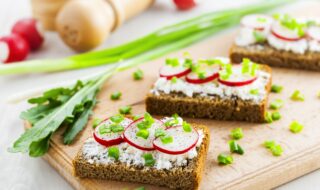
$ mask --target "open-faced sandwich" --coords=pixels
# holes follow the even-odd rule
[[[176,113],[182,116],[201,118],[210,118],[220,120],[235,120],[257,122],[263,122],[265,119],[266,106],[271,84],[271,70],[268,66],[256,64],[248,59],[244,59],[242,63],[234,65],[230,63],[228,58],[217,58],[206,60],[199,60],[195,62],[190,59],[167,59],[165,65],[160,68],[160,76],[154,84],[146,99],[146,108],[149,113],[161,115],[169,115]]]
[[[294,18],[288,15],[275,15],[272,17],[265,15],[256,15],[248,15],[244,17],[241,22],[241,29],[233,45],[230,50],[230,57],[233,62],[240,62],[244,58],[249,58],[253,61],[272,66],[292,68],[300,69],[315,70],[320,71],[320,19]]]
[[[116,115],[105,120],[94,129],[93,136],[86,140],[73,162],[75,175],[81,177],[115,180],[144,183],[168,187],[174,189],[197,189],[199,185],[209,144],[209,132],[206,126],[193,124],[189,124],[176,114],[171,117],[166,117],[160,120],[154,118],[146,112],[144,116],[134,121],[121,115]]]

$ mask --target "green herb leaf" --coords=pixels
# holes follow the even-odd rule
[[[226,165],[231,164],[233,163],[233,159],[232,155],[227,155],[222,153],[218,155],[217,159],[219,164],[222,165]]]
[[[120,155],[120,152],[118,147],[109,147],[108,150],[108,156],[114,158],[116,160],[118,160]]]
[[[282,119],[281,118],[281,114],[278,112],[273,112],[272,115],[272,120],[275,121]]]
[[[230,152],[232,153],[236,153],[242,155],[244,154],[244,150],[242,148],[235,140],[231,140],[230,142],[229,140],[229,144]]]
[[[182,126],[184,131],[187,132],[191,132],[192,130],[192,128],[190,124],[185,121],[183,121]]]
[[[134,81],[135,80],[139,80],[143,79],[143,71],[140,69],[136,70],[133,74]]]
[[[140,129],[136,134],[137,137],[140,137],[144,139],[148,139],[149,135],[149,131],[146,129]]]
[[[162,128],[157,128],[155,131],[155,137],[161,137],[166,135],[166,133],[164,129]]]
[[[272,123],[273,122],[272,113],[267,111],[266,113],[265,111],[265,121],[268,123]]]
[[[172,85],[173,84],[177,83],[177,79],[178,81],[177,77],[172,77],[170,81],[171,81]]]
[[[258,95],[259,93],[259,89],[252,89],[248,92],[253,95]]]
[[[236,128],[232,130],[230,136],[232,139],[238,140],[242,138],[243,137],[243,133],[242,128]]]
[[[103,119],[98,118],[94,118],[93,121],[92,127],[95,128],[102,122],[103,122]]]
[[[299,90],[295,90],[291,96],[291,99],[295,101],[304,101],[304,96]]]
[[[148,153],[149,154],[143,154],[143,157],[145,161],[145,166],[154,166],[156,160],[153,158],[152,154]]]
[[[275,85],[275,84],[271,86],[271,92],[278,93],[279,93],[283,90],[283,86],[277,85]]]
[[[118,115],[115,115],[111,117],[110,118],[111,121],[115,123],[120,123],[124,120],[124,116],[120,114],[116,114]]]
[[[126,115],[131,113],[132,107],[130,106],[124,106],[119,109],[119,113],[122,114]]]
[[[275,100],[271,102],[270,107],[270,109],[279,110],[277,109],[281,108],[284,104],[283,100],[279,99],[275,99]]]
[[[298,133],[302,131],[304,127],[304,126],[296,121],[294,121],[290,124],[289,128],[292,133]]]
[[[120,91],[115,91],[117,92],[112,93],[110,97],[112,101],[113,100],[116,100],[120,99],[120,98],[122,94]]]
[[[166,135],[166,136],[159,137],[161,138],[161,142],[164,144],[168,144],[173,142],[173,137],[171,136]]]

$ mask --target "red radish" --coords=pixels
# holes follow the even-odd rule
[[[123,142],[123,140],[122,136],[123,132],[119,132],[113,133],[115,132],[111,132],[104,134],[100,134],[100,132],[99,132],[101,127],[106,127],[110,126],[113,122],[109,119],[106,119],[106,120],[100,123],[95,129],[93,133],[93,136],[94,138],[98,143],[107,147],[119,144]],[[119,124],[125,128],[132,122],[132,120],[127,118],[123,118],[125,119],[121,122]]]
[[[174,155],[181,154],[188,152],[188,151],[196,146],[197,142],[198,142],[199,136],[198,132],[193,127],[191,132],[185,132],[182,126],[178,126],[169,128],[166,129],[166,135],[174,137],[173,138],[173,142],[166,144],[165,144],[161,141],[161,137],[156,138],[153,142],[153,147],[154,145],[155,149],[161,152]]]
[[[12,29],[12,33],[17,34],[21,36],[28,42],[31,49],[31,50],[35,50],[40,48],[43,43],[44,40],[43,35],[42,28],[39,22],[36,20],[32,18],[28,18],[26,19],[22,19],[15,23],[15,24]]]
[[[217,78],[218,78],[219,74],[218,73],[220,69],[220,65],[216,64],[214,64],[209,66],[207,65],[206,64],[205,68],[201,68],[205,70],[204,78],[199,78],[198,74],[193,72],[189,73],[186,77],[186,81],[190,83],[196,84],[200,84],[204,83],[209,82]]]
[[[276,22],[272,25],[271,29],[271,33],[276,37],[282,40],[289,41],[297,41],[303,38],[305,36],[299,36],[298,32],[295,30],[291,30],[287,28],[284,26],[282,26],[280,22]]]
[[[190,68],[186,68],[181,65],[182,66],[173,67],[169,65],[165,65],[161,67],[159,73],[160,73],[160,77],[164,77],[168,80],[173,79],[171,78],[175,77],[179,78],[184,76],[191,72],[191,70]]]
[[[233,73],[231,75],[228,79],[222,79],[220,76],[218,80],[221,84],[227,85],[225,86],[237,87],[246,85],[250,84],[256,80],[257,78],[258,77],[249,75],[245,74],[242,74],[242,65],[232,66],[232,71]]]
[[[242,18],[241,23],[242,26],[251,28],[257,30],[263,30],[270,27],[270,26],[273,21],[274,20],[270,17],[266,15],[258,14],[251,14],[253,15],[248,15]]]
[[[312,26],[308,29],[307,33],[308,31],[308,36],[312,39],[316,40],[316,41],[320,42],[320,27],[318,26]]]
[[[0,62],[7,63],[21,61],[25,59],[28,55],[29,51],[29,46],[25,39],[24,40],[21,36],[14,34],[10,34],[10,35],[0,38]]]
[[[154,150],[153,144],[152,143],[155,137],[154,135],[157,128],[165,128],[162,121],[155,119],[154,118],[154,122],[152,125],[149,129],[146,129],[149,131],[149,135],[147,139],[143,139],[143,138],[137,136],[136,134],[139,130],[139,128],[137,126],[138,123],[142,122],[144,118],[141,118],[133,122],[128,126],[123,134],[123,137],[126,142],[132,146],[134,146],[134,147],[144,151],[149,151]]]
[[[197,4],[197,0],[173,0],[178,9],[183,10],[187,10],[192,8],[196,6]]]

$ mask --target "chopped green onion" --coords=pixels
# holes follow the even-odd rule
[[[149,135],[149,131],[146,129],[140,129],[136,134],[137,137],[140,137],[144,139],[148,139]]]
[[[161,142],[164,144],[168,144],[173,142],[173,137],[171,136],[165,135],[167,136],[162,136],[161,138]]]
[[[185,121],[183,121],[182,126],[183,126],[183,130],[186,132],[191,132],[192,130],[192,128],[190,124]]]
[[[278,93],[279,93],[283,90],[283,86],[277,85],[275,85],[275,84],[271,86],[271,92]]]
[[[103,124],[100,128],[99,126],[99,134],[103,135],[111,132],[111,129],[104,124],[104,126]]]
[[[93,121],[92,127],[95,128],[104,120],[99,118],[94,118]]]
[[[299,90],[295,90],[291,96],[291,99],[295,101],[304,101],[304,96]]]
[[[174,114],[172,115],[173,119],[171,119],[165,122],[164,125],[167,127],[169,127],[179,124],[179,119],[177,118],[179,118],[178,114]]]
[[[229,140],[229,144],[230,152],[232,153],[236,153],[242,155],[244,154],[244,150],[242,148],[235,140],[231,140],[230,142]]]
[[[148,153],[146,154],[144,154],[142,155],[145,161],[145,166],[154,166],[156,160],[153,158],[152,154]]]
[[[273,112],[272,115],[272,120],[275,121],[282,119],[281,118],[281,114],[277,111],[275,112]]]
[[[296,121],[294,121],[290,124],[289,128],[292,133],[297,133],[301,132],[304,127],[304,126]]]
[[[231,131],[230,137],[233,139],[238,140],[242,138],[243,137],[243,133],[242,128],[236,128],[232,130]]]
[[[124,120],[124,116],[120,114],[116,114],[118,115],[115,115],[111,117],[110,118],[111,121],[115,123],[119,123],[123,121]]]
[[[259,93],[259,89],[252,89],[248,92],[250,92],[250,94],[254,95],[258,95]]]
[[[251,74],[251,76],[255,76],[256,75],[256,71],[259,69],[259,65],[255,63],[252,63],[251,68],[250,76]]]
[[[271,101],[270,108],[276,110],[282,107],[284,104],[283,100],[279,99],[274,100],[272,103]]]
[[[166,65],[168,65],[172,67],[176,67],[180,65],[180,62],[178,58],[167,58],[166,61]]]
[[[281,146],[281,145],[278,144],[274,141],[265,141],[264,144],[265,147],[270,150],[274,157],[275,156],[281,156],[283,152],[283,150]]]
[[[116,133],[124,131],[124,127],[118,124],[111,124],[110,126],[110,130],[114,133]]]
[[[259,22],[264,23],[268,20],[267,19],[262,17],[258,17],[257,20]]]
[[[141,118],[141,116],[139,115],[134,115],[132,119],[134,120],[132,121],[135,121]]]
[[[117,91],[113,93],[112,92],[111,97],[110,95],[111,100],[116,100],[120,99],[120,98],[122,94],[121,92]]]
[[[287,14],[280,16],[280,21],[281,25],[291,30],[296,31],[299,36],[304,36],[305,32],[304,31],[305,24],[301,23],[299,23],[296,19],[292,17]]]
[[[112,157],[116,160],[120,159],[119,158],[120,152],[118,147],[112,147],[108,148],[108,156],[111,157]]]
[[[275,141],[266,141],[265,140],[264,145],[267,149],[269,149],[274,146],[276,145]]]
[[[143,71],[140,69],[136,70],[133,74],[134,81],[135,80],[139,80],[143,79]]]
[[[125,114],[123,115],[130,114],[131,113],[132,107],[130,106],[124,106],[120,108],[119,111],[120,114]]]
[[[256,42],[261,43],[266,41],[266,38],[263,33],[255,30],[253,32],[254,39],[255,37]]]
[[[267,111],[266,113],[265,111],[265,121],[268,123],[272,123],[273,122],[272,113]]]
[[[166,133],[164,129],[162,128],[157,128],[155,131],[155,137],[161,137],[166,135]]]
[[[170,80],[172,84],[178,83],[177,82],[177,77],[172,77],[171,80]]]
[[[242,60],[242,74],[245,74],[249,72],[250,71],[250,67],[251,61],[249,59],[245,58]]]
[[[233,159],[232,155],[227,155],[222,153],[218,155],[217,159],[219,164],[222,165],[226,165],[231,164],[233,163]]]

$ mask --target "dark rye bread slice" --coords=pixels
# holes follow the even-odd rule
[[[242,100],[237,97],[233,97],[222,99],[221,97],[217,96],[206,97],[198,95],[194,95],[193,97],[189,97],[181,93],[169,93],[171,94],[160,93],[160,95],[155,95],[151,93],[148,94],[146,100],[146,108],[147,112],[157,115],[171,115],[176,113],[181,116],[196,118],[207,118],[219,120],[234,120],[238,121],[261,122],[265,122],[265,116],[266,108],[268,100],[268,94],[271,87],[271,76],[269,82],[265,87],[267,94],[263,101],[259,105],[251,100]],[[271,74],[271,68],[265,65],[260,65],[261,69]]]
[[[128,166],[124,163],[118,162],[111,164],[90,164],[83,156],[81,149],[76,156],[73,161],[74,172],[75,176],[83,178],[90,178],[112,180],[150,184],[154,185],[167,187],[171,189],[192,190],[198,189],[200,183],[206,157],[208,150],[210,140],[209,129],[205,126],[201,125],[191,124],[198,129],[202,129],[204,133],[204,137],[202,143],[198,149],[197,147],[198,156],[188,161],[188,165],[184,166],[175,167],[169,170],[164,169],[158,170],[157,169],[148,167]]]
[[[264,44],[260,44],[252,45],[245,47],[241,47],[233,44],[230,50],[230,58],[232,62],[239,63],[241,62],[243,58],[248,58],[253,61],[259,63],[277,67],[283,67],[297,69],[302,69],[309,70],[320,71],[320,53],[307,51],[305,54],[297,54],[290,51],[278,50],[270,46],[270,45],[266,43]]]

